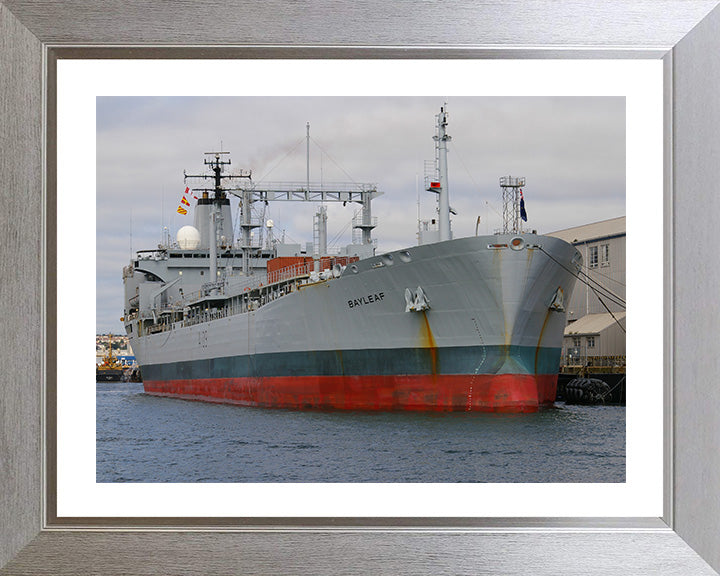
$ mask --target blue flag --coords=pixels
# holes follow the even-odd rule
[[[524,198],[521,189],[520,191],[520,214],[523,221],[527,222],[527,214],[525,208]]]

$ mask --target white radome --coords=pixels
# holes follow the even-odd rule
[[[194,226],[187,225],[179,229],[177,235],[177,241],[180,248],[187,250],[197,249],[200,244],[200,233]]]

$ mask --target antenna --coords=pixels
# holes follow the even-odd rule
[[[197,175],[184,173],[184,180],[191,178],[204,179],[212,179],[214,182],[214,188],[193,188],[193,191],[198,191],[203,193],[203,198],[208,198],[208,192],[214,192],[216,200],[225,198],[225,192],[233,189],[222,187],[222,181],[226,179],[231,180],[242,178],[251,179],[252,173],[248,171],[241,170],[238,174],[224,174],[224,167],[232,164],[229,158],[227,161],[221,160],[221,155],[228,155],[230,152],[220,151],[214,152],[205,152],[204,155],[212,157],[211,159],[205,158],[203,163],[211,168],[212,174],[201,174]]]

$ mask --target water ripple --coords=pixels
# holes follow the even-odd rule
[[[625,482],[625,408],[613,407],[560,406],[537,414],[516,415],[451,413],[447,414],[346,412],[297,412],[286,410],[268,410],[158,398],[144,394],[140,384],[97,384],[97,482]]]

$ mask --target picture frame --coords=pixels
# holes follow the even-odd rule
[[[720,457],[716,449],[719,418],[715,411],[720,392],[709,386],[718,345],[711,336],[718,272],[701,256],[712,240],[712,215],[718,201],[711,194],[717,171],[711,156],[720,139],[708,126],[720,125],[720,66],[716,61],[720,15],[717,1],[618,2],[601,7],[586,1],[524,5],[520,0],[481,5],[462,0],[449,9],[433,2],[391,10],[387,4],[323,12],[323,2],[310,2],[301,23],[268,2],[261,7],[248,2],[204,2],[202,6],[96,1],[37,6],[30,0],[5,0],[0,3],[0,77],[11,79],[1,84],[3,156],[0,173],[6,183],[0,229],[3,326],[2,417],[0,487],[0,574],[155,573],[478,573],[496,574],[525,573],[530,561],[536,574],[713,574],[719,569],[720,497]],[[55,408],[43,385],[56,364],[52,323],[54,308],[52,285],[45,280],[53,271],[54,197],[30,192],[54,190],[53,71],[58,58],[188,58],[209,56],[252,58],[508,58],[662,58],[666,72],[665,213],[665,356],[666,360],[665,513],[660,519],[545,518],[539,519],[258,519],[254,525],[215,519],[180,519],[176,522],[98,519],[94,526],[58,519],[54,513],[52,444]],[[508,35],[506,13],[514,14],[513,35]],[[193,17],[200,13],[211,16],[197,27]],[[227,10],[234,16],[209,29]],[[296,32],[288,43],[287,26]],[[354,27],[356,17],[366,25]]]

